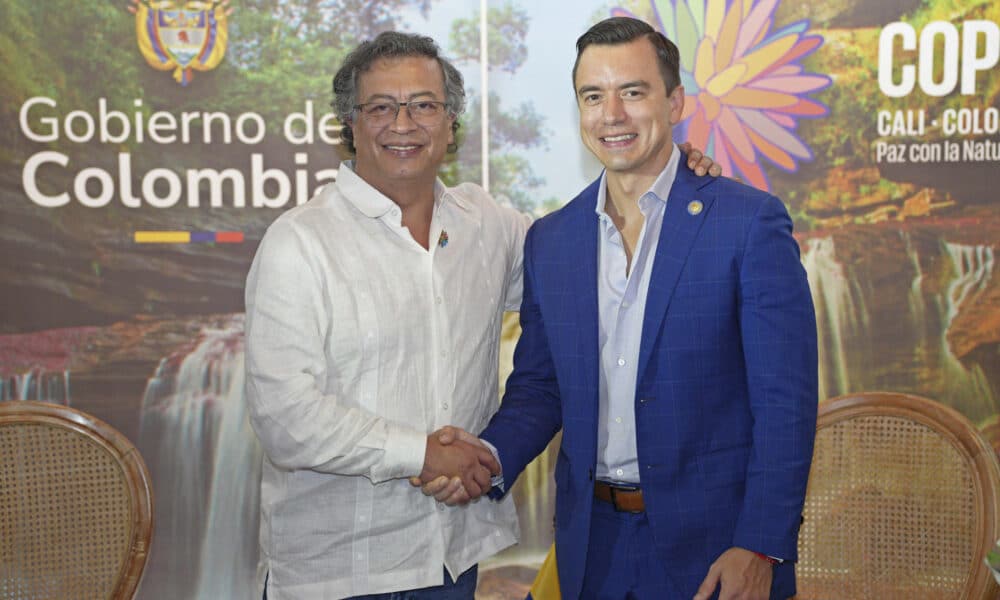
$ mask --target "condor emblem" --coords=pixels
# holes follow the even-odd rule
[[[132,0],[133,4],[128,9],[136,15],[136,32],[139,49],[149,65],[158,70],[166,71],[173,70],[173,78],[184,87],[192,81],[193,71],[207,71],[216,67],[224,57],[228,35],[227,28],[227,18],[233,10],[227,7],[228,0],[185,1],[181,0]]]

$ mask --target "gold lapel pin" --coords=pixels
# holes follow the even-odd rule
[[[687,206],[687,211],[690,215],[695,216],[701,213],[704,207],[702,202],[697,200],[692,200]]]

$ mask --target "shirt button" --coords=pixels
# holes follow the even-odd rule
[[[627,301],[623,301],[622,303],[622,307],[624,308],[628,308],[630,305],[631,304]]]
[[[437,507],[438,511],[443,512],[445,509],[445,505],[441,503],[437,503]]]
[[[622,422],[622,418],[620,417],[616,417],[615,420],[615,422],[620,424]]]
[[[367,521],[367,517],[365,515],[361,515],[359,518],[359,521],[363,523]]]
[[[618,476],[622,476],[623,474],[623,469],[618,469],[617,468],[616,473]]]
[[[374,338],[374,333],[373,331],[369,331],[368,333],[367,331],[367,338],[370,339]]]
[[[359,553],[357,553],[355,557],[356,559],[356,560],[360,561],[363,560],[363,554]]]
[[[447,410],[449,406],[447,402],[446,402],[442,404],[442,408],[445,410]]]
[[[442,357],[446,357],[448,353],[447,350],[441,350],[440,355]]]
[[[617,362],[618,365],[621,366],[625,366],[626,362],[624,358],[619,358]]]
[[[435,299],[436,303],[440,305],[441,303],[442,305],[443,300],[441,296],[437,296]]]

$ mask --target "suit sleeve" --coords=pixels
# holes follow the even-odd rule
[[[537,276],[532,259],[537,228],[528,230],[524,253],[523,293],[520,310],[521,335],[515,348],[512,373],[506,383],[506,389],[500,408],[480,437],[496,447],[502,466],[506,490],[510,489],[516,478],[535,457],[542,452],[561,427],[561,405],[554,365],[547,339],[542,311],[536,295]]]
[[[797,560],[797,540],[812,455],[817,413],[817,348],[815,314],[806,275],[800,261],[798,244],[792,236],[792,223],[782,203],[770,195],[761,205],[751,224],[740,271],[740,322],[753,424],[753,445],[748,468],[744,501],[734,536],[734,545],[786,560]]]

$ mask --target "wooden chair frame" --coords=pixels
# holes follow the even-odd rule
[[[106,423],[92,416],[67,406],[31,401],[0,401],[0,426],[16,423],[44,424],[75,432],[93,442],[114,458],[124,471],[132,518],[130,540],[126,558],[119,573],[111,599],[128,600],[133,598],[139,586],[147,560],[152,537],[153,519],[153,497],[149,472],[136,447],[121,433]]]
[[[817,432],[836,423],[862,416],[893,416],[915,421],[937,432],[961,454],[971,460],[976,471],[974,476],[977,517],[978,522],[983,524],[982,533],[977,539],[973,554],[976,559],[970,568],[965,598],[976,599],[997,599],[1000,588],[982,559],[1000,537],[1000,465],[995,452],[968,419],[950,407],[928,399],[908,394],[884,392],[868,392],[841,396],[822,402],[819,406]]]

